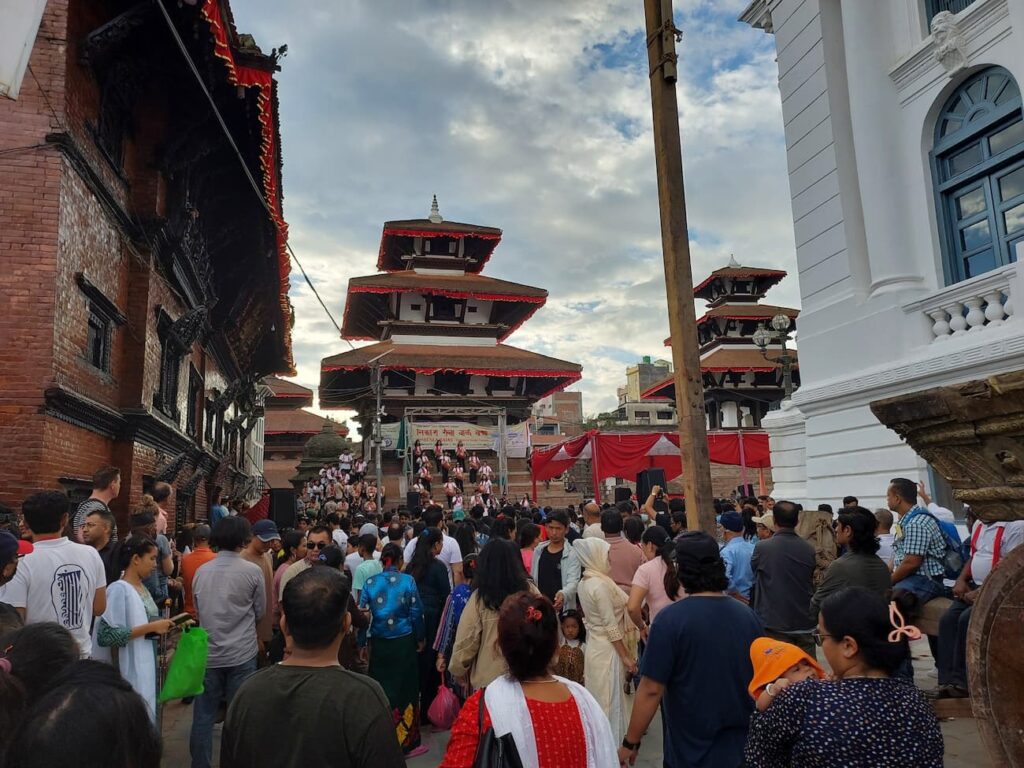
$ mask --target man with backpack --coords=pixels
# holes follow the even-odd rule
[[[959,570],[952,561],[951,546],[959,552],[960,542],[954,526],[951,533],[944,532],[940,521],[930,512],[918,504],[918,485],[907,478],[896,478],[890,481],[887,492],[887,506],[899,518],[894,527],[892,586],[896,598],[899,592],[914,594],[917,608],[930,600],[947,594],[947,589],[942,582],[948,570],[954,568],[958,571],[950,577],[956,578]],[[949,540],[955,536],[955,543]]]

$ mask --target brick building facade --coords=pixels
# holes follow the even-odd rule
[[[88,492],[89,478],[98,467],[112,463],[122,469],[122,493],[112,506],[121,524],[152,482],[160,478],[176,485],[178,519],[205,515],[212,494],[252,494],[257,479],[245,475],[251,434],[263,416],[257,384],[260,375],[291,371],[286,228],[282,218],[274,56],[264,55],[247,36],[236,33],[226,1],[205,0],[197,5],[51,0],[47,6],[18,99],[0,99],[0,418],[0,501],[16,507],[34,490],[63,488],[75,499]],[[194,61],[237,146],[235,154],[187,60]]]

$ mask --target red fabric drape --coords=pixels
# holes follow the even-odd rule
[[[596,457],[595,474],[600,480],[609,477],[632,477],[642,470],[652,468],[662,468],[669,479],[682,475],[682,464],[678,452],[679,438],[677,433],[602,433],[595,430],[555,445],[533,451],[531,462],[533,479],[540,481],[553,478],[570,468],[583,454]],[[708,433],[709,456],[713,463],[741,466],[739,436],[738,432],[723,432]],[[762,432],[743,432],[743,465],[749,468],[771,467],[767,433]]]

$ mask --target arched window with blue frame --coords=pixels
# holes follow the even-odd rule
[[[1012,76],[1004,68],[992,67],[979,72],[964,82],[947,101],[938,119],[932,157],[936,183],[947,285],[958,282],[1016,261],[1016,245],[1024,239],[1024,124],[1020,89]]]

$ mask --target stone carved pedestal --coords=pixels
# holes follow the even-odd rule
[[[976,516],[985,521],[1024,519],[1024,372],[1013,373],[879,401],[870,404],[875,417],[892,429],[951,483],[956,499],[970,505]],[[968,639],[968,665],[972,707],[985,742],[996,766],[1024,766],[1024,669],[1020,649],[1024,634],[1024,547],[1005,557],[987,580],[973,610]]]

